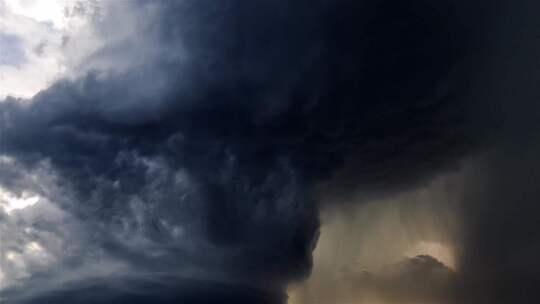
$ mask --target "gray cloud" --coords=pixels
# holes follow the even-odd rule
[[[26,57],[24,51],[22,47],[22,42],[20,38],[16,36],[1,32],[0,35],[0,46],[1,44],[0,53],[0,65],[14,66],[18,66],[26,62]]]
[[[0,154],[16,159],[11,168],[0,174],[1,185],[15,192],[33,186],[20,172],[32,172],[46,166],[51,172],[41,180],[54,176],[54,193],[37,192],[69,218],[56,221],[73,235],[59,237],[78,254],[56,253],[62,259],[53,271],[44,271],[28,280],[28,287],[54,277],[51,284],[20,296],[16,286],[2,294],[15,303],[38,303],[44,300],[82,303],[87,295],[98,296],[93,302],[160,302],[217,303],[226,299],[239,303],[279,303],[285,300],[284,289],[288,283],[307,277],[311,269],[311,253],[317,240],[319,223],[316,187],[331,197],[345,197],[360,192],[370,198],[388,195],[415,186],[453,168],[457,161],[488,142],[487,132],[499,116],[478,117],[477,110],[487,105],[483,99],[471,98],[471,89],[465,84],[475,76],[470,67],[478,21],[470,17],[479,12],[465,4],[389,1],[362,2],[354,1],[230,2],[190,1],[159,3],[139,1],[110,9],[95,26],[117,29],[104,34],[106,45],[84,61],[80,77],[58,81],[26,103],[10,97],[0,103]],[[418,290],[398,282],[413,277],[423,283],[431,269],[447,270],[428,256],[407,261],[406,271],[394,278],[367,280],[391,298],[413,297]],[[88,272],[88,265],[97,262],[117,264],[123,276]],[[477,229],[473,229],[465,235],[474,239]],[[136,19],[134,27],[121,27]],[[42,236],[43,247],[52,243]]]

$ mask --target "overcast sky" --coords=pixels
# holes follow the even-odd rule
[[[140,303],[393,304],[398,303],[463,304],[534,303],[540,300],[540,157],[540,56],[540,5],[537,1],[385,0],[270,0],[88,1],[0,0],[0,302],[9,304],[62,303]]]

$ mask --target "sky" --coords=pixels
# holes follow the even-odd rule
[[[534,303],[539,301],[540,265],[540,88],[540,26],[538,1],[392,0],[354,0],[227,1],[205,0],[153,1],[0,0],[0,302],[10,304],[61,303],[174,303],[197,304],[226,303],[299,304],[479,304]]]

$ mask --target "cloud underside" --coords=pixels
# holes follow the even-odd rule
[[[473,91],[469,82],[493,85],[493,79],[477,81],[476,70],[471,71],[476,20],[469,16],[479,13],[468,5],[445,0],[439,3],[391,1],[362,2],[354,1],[224,2],[200,1],[105,3],[96,31],[106,43],[84,60],[81,75],[58,81],[28,100],[9,97],[0,103],[0,185],[14,196],[30,193],[40,198],[36,206],[10,212],[0,211],[1,227],[14,233],[2,248],[3,276],[10,275],[10,285],[0,295],[12,303],[152,303],[284,303],[286,285],[308,277],[319,230],[319,210],[360,195],[366,199],[385,197],[418,186],[457,167],[460,160],[489,146],[498,151],[515,151],[514,137],[532,148],[530,130],[538,128],[534,114],[523,115],[522,109],[498,100],[486,102],[486,92]],[[432,257],[422,256],[406,261],[399,273],[385,278],[366,274],[347,277],[346,281],[372,288],[392,299],[449,299],[450,290],[470,290],[484,269],[471,267],[463,285],[454,283],[455,275]],[[465,210],[463,239],[464,265],[474,265],[482,259],[469,253],[469,248],[484,257],[494,244],[484,230],[507,218],[494,211],[493,221],[482,221],[488,204],[479,203]],[[535,227],[529,216],[520,213],[524,220],[514,226],[521,232]],[[534,211],[532,185],[522,184],[529,196],[521,203]],[[425,292],[420,285],[439,282],[430,275],[442,275],[441,285]],[[485,154],[489,169],[500,166],[498,158]],[[134,30],[126,30],[118,20],[135,22]],[[502,253],[494,257],[493,266],[508,256]],[[523,105],[529,105],[531,95],[523,91]],[[508,140],[492,141],[493,131]],[[509,84],[495,82],[504,92]],[[504,210],[502,202],[494,204],[496,210]],[[502,234],[507,241],[513,233]],[[494,106],[484,113],[488,103]]]

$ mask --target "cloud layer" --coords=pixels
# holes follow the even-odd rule
[[[425,1],[293,1],[289,2],[199,1],[166,2],[136,1],[104,4],[99,21],[91,24],[103,43],[78,63],[76,73],[51,85],[28,101],[8,96],[0,105],[0,153],[4,159],[0,182],[6,190],[20,196],[25,191],[41,197],[37,205],[46,209],[33,217],[24,210],[2,215],[2,230],[32,229],[1,247],[10,267],[3,275],[14,281],[1,295],[13,303],[67,302],[72,303],[145,302],[223,303],[281,303],[286,300],[285,289],[290,282],[303,279],[310,273],[319,227],[319,207],[330,201],[323,197],[345,198],[360,193],[367,199],[389,195],[416,186],[455,167],[458,160],[481,147],[490,139],[486,133],[498,116],[476,116],[486,102],[472,97],[467,82],[477,74],[470,72],[477,20],[470,18],[476,8],[448,0],[435,4]],[[447,270],[427,256],[409,260],[406,268],[419,264]],[[28,249],[52,256],[46,266],[34,263]],[[375,279],[371,282],[385,290],[388,279]],[[21,260],[25,270],[16,269],[14,260]],[[467,239],[482,230],[472,229],[475,216]]]

